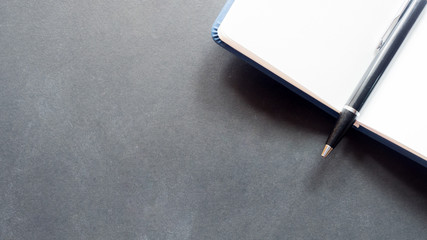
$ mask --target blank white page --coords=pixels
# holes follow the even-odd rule
[[[378,133],[389,140],[398,144],[410,151],[427,159],[427,110],[425,106],[427,102],[427,9],[425,9],[403,44],[397,53],[394,59],[382,77],[362,110],[358,121],[365,126]]]
[[[289,82],[293,84],[336,111],[340,110],[355,87],[375,54],[375,50],[382,36],[397,13],[402,4],[402,0],[308,0],[304,1],[288,0],[235,0],[231,8],[218,29],[219,37],[226,43]]]
[[[307,0],[303,1],[289,0],[235,0],[220,26],[218,32],[220,39],[229,45],[334,110],[338,112],[346,102],[375,55],[378,43],[403,4],[403,0]],[[384,75],[362,111],[358,122],[369,129],[425,159],[427,155],[423,140],[427,135],[426,124],[422,121],[427,118],[419,102],[427,102],[426,83],[426,74],[420,74],[426,57],[427,24],[424,16],[410,34],[410,40],[406,41]]]

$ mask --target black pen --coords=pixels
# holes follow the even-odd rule
[[[378,51],[349,100],[342,110],[334,128],[327,140],[324,149],[322,153],[322,157],[326,157],[336,146],[348,130],[354,123],[358,115],[360,110],[378,81],[391,61],[412,27],[423,10],[427,2],[426,0],[411,0],[407,2],[400,15],[395,19],[378,46]]]

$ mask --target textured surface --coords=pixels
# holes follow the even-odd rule
[[[427,234],[427,174],[425,169],[364,136],[353,132],[343,141],[327,161],[319,157],[321,148],[335,120],[216,45],[210,38],[210,29],[225,0],[195,1],[156,1],[152,0],[98,1],[23,1],[2,0],[0,7],[0,239],[143,239],[424,239]]]

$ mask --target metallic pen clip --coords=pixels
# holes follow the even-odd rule
[[[407,0],[402,6],[400,10],[399,9],[399,14],[394,18],[389,27],[386,31],[382,37],[380,42],[377,47],[376,51],[378,52],[383,46],[392,32],[393,31],[400,20],[405,10],[409,4],[411,0]]]

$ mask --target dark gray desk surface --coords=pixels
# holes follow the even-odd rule
[[[216,45],[210,37],[210,28],[226,0],[190,1],[123,0],[91,1],[56,1],[2,0],[0,6],[0,239],[136,239],[140,240],[169,239],[427,239],[427,170],[357,132],[351,132],[327,161],[318,157],[334,119]]]

